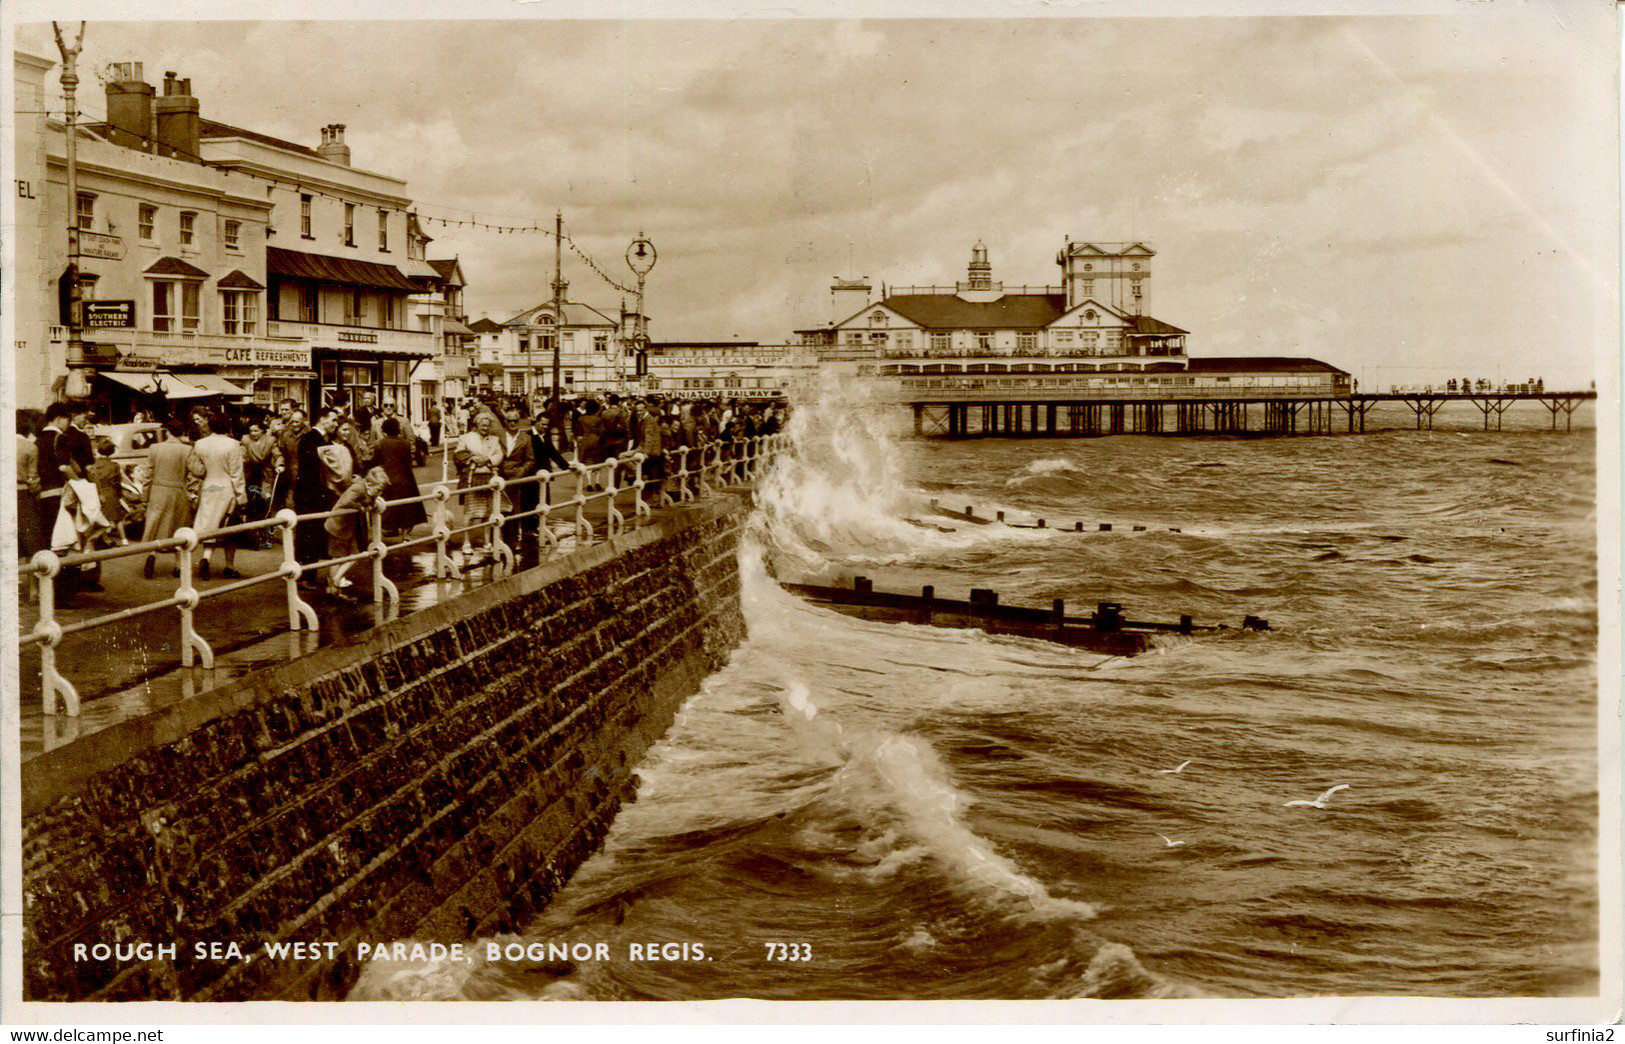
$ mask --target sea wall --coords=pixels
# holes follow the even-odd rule
[[[634,799],[636,764],[669,725],[677,708],[743,639],[736,548],[745,510],[738,499],[673,509],[647,527],[371,630],[360,637],[40,755],[23,768],[24,996],[28,1000],[284,999],[340,997],[359,975],[355,944],[411,939],[449,943],[513,928],[545,903],[598,846],[622,802]],[[324,944],[296,956],[269,956],[265,944],[291,941]]]

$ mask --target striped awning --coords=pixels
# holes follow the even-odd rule
[[[211,396],[217,393],[199,387],[168,371],[132,372],[122,372],[99,370],[97,375],[125,386],[141,394],[154,396],[161,395],[170,399],[185,399]]]

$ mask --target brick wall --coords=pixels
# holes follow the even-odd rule
[[[407,938],[448,942],[515,928],[544,904],[598,846],[621,803],[634,797],[636,763],[669,726],[677,707],[742,639],[736,552],[742,505],[729,500],[685,509],[616,541],[513,577],[153,715],[105,730],[36,758],[24,768],[24,968],[26,1000],[92,1000],[325,998],[342,996],[355,979],[354,944]],[[74,945],[174,942],[175,959],[74,960]],[[340,942],[335,960],[277,960],[262,955],[264,941]],[[243,958],[195,959],[194,945],[236,942]]]

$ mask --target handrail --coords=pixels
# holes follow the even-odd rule
[[[18,638],[20,650],[38,644],[44,714],[80,715],[79,691],[59,670],[57,651],[64,637],[169,609],[178,610],[181,667],[215,667],[212,645],[196,630],[195,611],[203,601],[228,596],[271,582],[285,583],[290,631],[319,629],[317,610],[299,595],[299,579],[318,570],[352,562],[371,560],[373,601],[400,604],[400,592],[383,570],[386,558],[432,544],[435,550],[435,578],[464,580],[472,561],[454,559],[447,546],[453,537],[484,533],[483,544],[490,549],[491,581],[512,574],[518,557],[502,533],[507,524],[535,518],[539,551],[544,561],[560,551],[560,541],[549,522],[568,517],[577,548],[612,539],[651,516],[654,508],[704,499],[724,487],[761,481],[772,458],[789,444],[784,434],[712,441],[700,447],[675,447],[663,454],[667,467],[660,479],[645,478],[646,455],[636,450],[597,464],[576,463],[566,470],[540,472],[510,480],[497,475],[484,484],[454,488],[443,482],[427,493],[389,500],[379,497],[365,509],[300,513],[285,508],[268,518],[199,532],[183,527],[167,538],[66,555],[41,550],[18,572],[38,585],[39,618],[32,630]],[[145,555],[176,552],[180,577],[172,593],[162,598],[65,624],[57,618],[57,577],[66,569]],[[269,572],[200,590],[194,585],[193,554],[200,545],[225,537],[264,531],[280,532],[282,563]],[[364,515],[368,546],[351,554],[301,563],[296,554],[295,531],[299,525]],[[427,534],[386,544],[382,529],[385,510],[413,504],[433,505]],[[536,507],[509,511],[509,494],[529,485],[538,488]],[[465,501],[471,495],[489,496],[489,512],[470,525]],[[573,497],[553,500],[554,479],[577,478]],[[586,515],[589,504],[604,504],[604,526],[601,534]],[[631,493],[631,516],[623,512],[617,499]],[[456,499],[458,516],[453,526],[452,500]],[[645,493],[655,484],[654,505]]]

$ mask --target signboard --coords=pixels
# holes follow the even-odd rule
[[[267,367],[309,369],[312,357],[310,347],[277,347],[246,345],[197,345],[178,344],[157,346],[163,366],[220,366],[225,365],[250,368]]]
[[[83,314],[83,325],[87,328],[133,328],[135,324],[135,302],[131,300],[90,300],[82,302]]]
[[[111,260],[122,260],[125,255],[124,245],[120,237],[82,230],[79,234],[79,256]]]
[[[119,359],[117,369],[124,371],[156,371],[160,365],[159,357],[152,356],[143,356],[132,354],[124,354]]]

